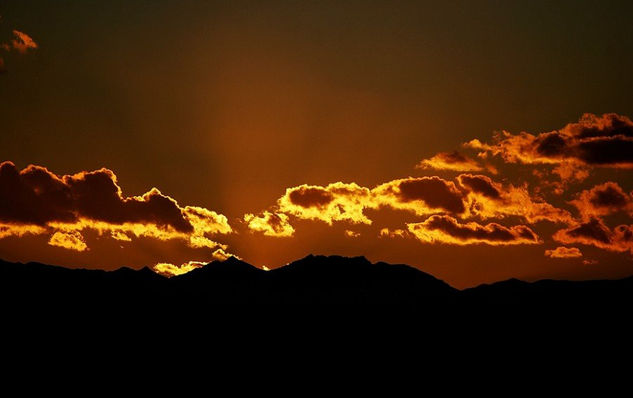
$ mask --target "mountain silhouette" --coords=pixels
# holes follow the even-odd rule
[[[177,336],[181,327],[226,329],[247,331],[271,327],[278,331],[309,324],[311,330],[348,330],[347,326],[362,324],[374,330],[392,327],[425,333],[436,330],[439,336],[466,330],[484,333],[505,331],[504,338],[516,333],[564,333],[612,328],[623,330],[630,304],[633,300],[633,279],[585,281],[566,281],[544,280],[531,283],[513,279],[459,291],[441,280],[410,266],[370,262],[363,257],[317,256],[311,255],[274,270],[264,271],[236,258],[213,262],[185,274],[167,278],[147,268],[136,271],[126,267],[113,271],[74,269],[36,263],[23,264],[0,261],[0,309],[7,323],[27,327],[31,331],[62,324],[97,331],[114,328],[120,333],[122,329],[142,325],[148,329],[170,331]],[[473,334],[459,338],[474,338]]]

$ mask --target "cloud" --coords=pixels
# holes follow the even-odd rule
[[[78,231],[62,232],[58,231],[53,234],[50,239],[48,243],[50,245],[78,251],[80,252],[88,249],[83,237]]]
[[[232,232],[232,229],[229,224],[227,217],[205,208],[193,206],[185,206],[182,210],[187,221],[193,227],[193,231],[198,235],[211,234],[228,234]]]
[[[378,186],[372,190],[375,200],[378,205],[387,206],[401,210],[408,210],[413,212],[418,215],[426,215],[444,212],[455,214],[459,214],[465,212],[466,208],[463,200],[463,194],[457,187],[454,182],[445,180],[436,176],[431,177],[411,177],[403,179],[394,180]]]
[[[227,246],[209,239],[200,232],[195,230],[191,233],[179,232],[172,229],[162,228],[152,224],[134,223],[111,224],[106,222],[85,219],[81,219],[76,222],[71,223],[53,222],[48,223],[44,231],[45,233],[51,231],[61,231],[65,232],[91,230],[95,231],[101,236],[108,236],[116,240],[123,241],[131,241],[131,237],[145,237],[164,241],[169,240],[177,239],[185,241],[188,246],[195,248],[207,248],[214,249],[219,248],[226,249]]]
[[[118,240],[129,240],[131,236],[144,236],[162,240],[183,239],[192,247],[227,248],[209,239],[207,235],[231,233],[231,229],[225,216],[203,208],[191,206],[180,207],[176,201],[155,188],[140,196],[124,197],[114,172],[106,169],[59,176],[40,166],[31,165],[19,171],[12,162],[2,162],[0,166],[0,223],[15,226],[39,227],[38,232],[60,232],[56,239],[51,239],[50,244],[77,250],[80,246],[77,233],[85,229],[92,229]]]
[[[370,190],[353,183],[336,182],[325,186],[303,185],[286,189],[285,194],[278,201],[279,212],[290,214],[302,219],[319,220],[331,225],[335,221],[348,221],[354,223],[372,224],[370,220],[363,214],[363,209],[374,207]]]
[[[501,184],[495,182],[489,177],[481,175],[462,174],[457,177],[458,184],[467,191],[473,193],[478,194],[489,199],[496,200],[501,200],[503,188]]]
[[[301,207],[307,208],[312,207],[323,207],[334,201],[334,196],[329,190],[318,187],[303,186],[291,191],[288,195],[290,202]]]
[[[212,261],[224,261],[232,256],[221,249],[218,249],[213,252],[211,260],[206,262],[200,261],[189,261],[178,266],[171,263],[158,263],[151,267],[157,273],[167,277],[171,277],[184,274],[205,266]]]
[[[540,243],[538,235],[525,225],[518,225],[510,227],[506,227],[496,223],[491,223],[484,225],[473,222],[461,224],[454,218],[449,216],[433,215],[423,222],[406,224],[409,230],[419,241],[426,243],[441,243],[461,245],[479,244],[498,245],[536,244]]]
[[[361,236],[362,235],[358,232],[350,230],[345,230],[344,233],[345,236],[349,238],[357,238]]]
[[[605,182],[590,189],[580,192],[575,199],[569,202],[577,208],[583,220],[587,220],[594,218],[612,214],[619,212],[625,212],[633,216],[633,195],[627,193],[615,182]]]
[[[621,252],[630,251],[633,255],[633,225],[620,225],[611,230],[600,218],[593,218],[588,221],[558,231],[554,234],[553,239],[564,244],[574,244],[578,243],[593,246],[610,251]]]
[[[416,167],[422,169],[446,170],[462,172],[475,172],[482,171],[483,167],[476,161],[457,151],[451,152],[441,152],[430,158],[422,160]]]
[[[152,268],[155,272],[166,277],[170,277],[184,274],[194,270],[195,269],[203,267],[207,263],[196,261],[190,261],[179,266],[169,263],[159,263],[155,264]]]
[[[456,216],[463,218],[476,217],[480,219],[501,218],[509,216],[521,217],[529,223],[544,221],[569,223],[574,220],[571,214],[548,203],[543,199],[529,193],[527,186],[517,187],[510,184],[506,185],[493,181],[490,177],[482,175],[461,174],[453,181],[444,179],[437,176],[423,177],[409,177],[390,181],[379,185],[371,189],[352,183],[335,182],[326,186],[304,185],[288,188],[285,194],[278,201],[274,211],[280,214],[286,214],[302,219],[319,220],[331,225],[335,221],[369,224],[373,223],[364,212],[367,209],[377,210],[384,207],[411,212],[418,216],[441,214]],[[253,214],[247,214],[247,222],[255,220]]]
[[[244,220],[250,230],[261,232],[266,236],[279,237],[288,237],[293,236],[295,230],[289,223],[289,216],[283,213],[264,211],[260,215],[248,214],[244,215]]]
[[[480,151],[480,158],[488,155],[499,156],[509,163],[565,165],[565,167],[556,169],[561,178],[570,177],[579,179],[587,174],[579,174],[574,171],[576,167],[604,167],[627,168],[633,167],[633,123],[628,117],[610,113],[599,116],[588,113],[582,116],[578,122],[568,124],[559,130],[537,134],[531,134],[524,132],[517,134],[512,134],[504,131],[495,135],[492,144],[487,144],[475,139],[464,145]]]
[[[446,212],[452,214],[465,212],[463,194],[453,182],[434,176],[432,177],[411,177],[395,180],[379,185],[372,189],[353,183],[336,182],[325,186],[303,185],[286,189],[286,194],[278,200],[277,207],[279,212],[289,214],[302,219],[319,220],[331,225],[335,221],[347,221],[353,223],[371,224],[372,222],[364,213],[364,209],[377,209],[381,207],[388,207],[398,210],[404,210],[412,212],[418,215],[427,215]]]
[[[551,258],[577,258],[583,256],[582,252],[576,247],[568,247],[560,246],[550,250],[545,250],[544,255]]]
[[[552,169],[552,173],[558,176],[561,181],[566,182],[580,182],[586,179],[589,175],[588,166],[570,162],[564,162],[559,164]],[[560,185],[557,187],[563,188],[566,186],[564,185]]]
[[[42,234],[46,232],[46,228],[40,226],[34,225],[22,225],[8,224],[0,223],[0,239],[12,236],[21,237],[25,235],[38,235]]]
[[[182,232],[189,232],[194,229],[174,200],[163,195],[155,188],[141,196],[123,197],[114,173],[107,169],[81,173],[59,177],[43,167],[31,165],[19,172],[12,162],[5,162],[0,165],[0,221],[42,225],[52,221],[71,222],[83,218],[117,224],[126,222],[135,223],[148,223]]]
[[[381,237],[396,238],[404,238],[408,236],[409,232],[405,230],[401,229],[396,229],[392,230],[388,228],[382,228],[379,233],[380,238]]]
[[[468,204],[468,214],[484,219],[493,218],[503,218],[507,216],[514,216],[521,217],[530,223],[542,221],[570,223],[574,219],[568,211],[558,208],[535,196],[530,194],[526,186],[519,187],[509,184],[505,186],[483,175],[460,174],[456,179],[460,187],[465,193],[465,199]]]
[[[27,34],[18,30],[12,30],[13,37],[10,42],[0,42],[0,50],[3,50],[7,52],[14,50],[21,54],[25,54],[29,50],[38,48],[38,44]],[[0,74],[3,74],[7,72],[5,65],[5,61],[3,57],[0,57]]]
[[[26,53],[30,49],[37,49],[38,45],[29,35],[23,32],[17,30],[13,30],[14,37],[11,42],[12,47],[17,51],[22,54]]]

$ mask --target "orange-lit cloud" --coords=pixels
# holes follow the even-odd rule
[[[572,162],[562,162],[552,169],[552,173],[558,176],[562,182],[579,182],[585,180],[589,175],[588,166]]]
[[[113,230],[112,229],[111,234],[112,239],[122,241],[128,241],[126,242],[132,241],[128,234],[125,233],[120,230]]]
[[[625,192],[616,182],[607,182],[596,186],[590,189],[580,192],[574,200],[570,201],[578,210],[583,220],[588,220],[595,217],[599,217],[612,214],[619,212],[624,212],[633,216],[633,195]]]
[[[157,263],[151,268],[157,273],[164,276],[169,277],[185,274],[198,268],[203,267],[207,263],[196,261],[190,261],[179,266],[169,263]]]
[[[229,224],[227,217],[205,208],[193,206],[185,206],[182,211],[186,220],[193,228],[195,235],[216,234],[227,234],[233,232]]]
[[[404,210],[412,212],[418,215],[427,215],[439,213],[459,214],[466,210],[463,199],[463,194],[452,181],[448,181],[436,176],[432,177],[411,177],[395,180],[379,185],[372,189],[353,183],[336,182],[325,186],[303,185],[286,189],[286,194],[277,201],[277,212],[291,215],[301,219],[320,220],[330,225],[335,221],[344,221],[355,223],[371,224],[373,222],[364,213],[364,209],[377,209],[381,207],[388,207],[398,210]]]
[[[506,216],[516,216],[524,218],[529,223],[544,221],[570,223],[573,219],[568,211],[556,207],[530,194],[527,187],[516,187],[510,184],[505,186],[494,181],[489,177],[481,175],[461,174],[456,179],[459,185],[466,193],[466,200],[468,204],[468,210],[471,215],[484,219],[489,218],[502,218]]]
[[[435,176],[427,177],[411,177],[393,180],[379,185],[371,189],[352,183],[337,182],[326,186],[304,185],[288,188],[284,196],[278,200],[275,212],[290,215],[298,218],[323,221],[330,225],[335,221],[347,221],[353,223],[371,224],[372,220],[363,212],[367,209],[377,210],[384,207],[407,211],[419,216],[442,214],[457,216],[463,218],[476,217],[480,219],[501,218],[512,216],[520,217],[531,223],[542,221],[569,223],[573,221],[572,215],[566,210],[555,207],[541,198],[530,193],[526,186],[503,185],[484,175],[461,174],[452,181]],[[267,220],[258,220],[253,214],[246,214],[246,222],[253,221],[259,230],[264,230]]]
[[[441,243],[461,245],[479,244],[498,245],[536,244],[540,243],[538,235],[525,225],[518,225],[510,227],[506,227],[496,223],[491,223],[484,225],[473,222],[461,224],[454,218],[449,216],[433,215],[423,222],[406,224],[409,230],[419,241],[426,243]]]
[[[211,254],[212,259],[206,262],[198,261],[189,261],[178,266],[170,263],[158,263],[151,267],[155,272],[164,276],[169,277],[180,275],[190,272],[198,268],[204,267],[206,265],[211,261],[217,260],[222,262],[232,256],[221,249],[218,249]]]
[[[20,53],[24,54],[30,49],[34,49],[38,48],[37,43],[27,34],[23,32],[17,30],[13,30],[14,39],[12,39],[11,44],[14,49]]]
[[[412,177],[390,181],[376,187],[371,191],[374,197],[375,204],[381,206],[387,206],[399,210],[406,210],[411,211],[418,215],[427,215],[447,212],[445,213],[458,214],[463,213],[466,209],[463,198],[463,194],[457,187],[454,182],[445,180],[439,177],[434,176],[432,177]]]
[[[574,258],[583,257],[582,252],[578,248],[574,247],[568,247],[561,246],[554,248],[556,249],[545,250],[544,255],[551,258]]]
[[[554,240],[564,244],[574,244],[578,243],[593,246],[610,251],[620,252],[631,251],[633,254],[633,225],[620,225],[611,230],[601,219],[594,218],[590,220],[558,231],[553,236]]]
[[[507,162],[514,163],[564,165],[555,169],[561,178],[569,178],[582,179],[588,174],[581,168],[594,166],[624,168],[633,168],[633,123],[628,117],[610,113],[599,116],[592,114],[584,114],[578,122],[569,124],[559,130],[537,134],[525,133],[513,134],[504,131],[495,135],[492,144],[487,144],[475,139],[464,145],[480,151],[480,158],[488,155],[499,156]],[[577,171],[578,166],[581,170]]]
[[[8,224],[0,223],[0,239],[8,237],[13,236],[21,237],[25,235],[40,235],[46,233],[47,229],[43,227],[35,225],[24,225]]]
[[[12,162],[2,162],[0,166],[0,224],[12,226],[4,228],[0,237],[19,234],[21,230],[40,233],[49,232],[53,234],[49,244],[83,252],[85,243],[81,237],[81,230],[92,229],[117,240],[128,241],[133,237],[149,237],[162,240],[177,239],[185,240],[190,247],[225,248],[227,247],[208,238],[212,235],[225,234],[233,232],[225,216],[204,208],[191,206],[180,207],[175,200],[163,194],[155,188],[140,196],[124,197],[113,172],[107,169],[61,176],[55,174],[40,166],[31,165],[19,171]]]
[[[138,238],[143,237],[150,238],[164,241],[176,239],[184,241],[189,246],[195,248],[208,248],[213,249],[220,248],[227,249],[226,245],[213,241],[195,230],[192,232],[180,232],[173,229],[160,227],[153,224],[133,223],[129,223],[115,224],[87,219],[81,219],[75,222],[69,223],[51,222],[47,224],[48,230],[66,232],[90,230],[96,231],[101,236],[108,236],[116,240],[123,241],[131,241],[132,236]]]
[[[349,238],[357,238],[361,236],[361,235],[359,232],[350,230],[345,230],[344,233],[345,236]]]
[[[183,232],[193,231],[193,227],[176,201],[162,194],[155,188],[141,196],[124,197],[113,172],[107,169],[61,176],[57,176],[43,167],[31,165],[20,171],[10,162],[2,162],[0,166],[0,221],[40,225],[53,221],[62,222],[72,222],[82,218],[117,224],[126,223],[149,223]]]
[[[13,38],[8,42],[0,42],[0,50],[3,50],[10,53],[13,49],[19,53],[24,54],[29,50],[38,48],[38,44],[27,34],[18,30],[12,30]],[[0,57],[0,74],[6,73],[7,71],[5,67],[5,61],[3,57]]]
[[[414,238],[423,243],[462,245],[486,244],[492,246],[540,244],[539,230],[541,221],[565,224],[551,239],[565,245],[590,245],[613,252],[633,252],[633,225],[623,224],[611,229],[602,218],[616,214],[633,216],[633,194],[625,191],[617,182],[609,181],[573,194],[563,190],[568,195],[555,201],[571,209],[559,208],[546,200],[547,190],[553,186],[545,178],[553,173],[560,176],[559,189],[572,180],[584,180],[592,166],[622,167],[623,163],[593,163],[577,154],[581,144],[598,140],[633,140],[630,119],[612,114],[600,117],[588,115],[558,131],[536,135],[503,133],[492,146],[474,140],[469,146],[480,148],[480,156],[498,155],[510,162],[540,165],[531,170],[537,182],[511,183],[511,175],[500,178],[474,173],[462,173],[452,178],[433,176],[397,178],[369,188],[353,182],[336,182],[323,186],[306,184],[287,188],[282,196],[263,212],[244,214],[242,224],[257,235],[292,238],[296,234],[295,226],[307,224],[296,220],[314,220],[331,226],[336,222],[347,223],[335,234],[341,240],[361,237],[358,224],[365,224],[361,241],[372,238]],[[227,245],[217,241],[218,236],[234,232],[226,216],[201,207],[180,205],[177,201],[154,188],[139,196],[125,196],[113,171],[104,168],[67,175],[56,175],[43,167],[32,165],[20,170],[11,161],[0,164],[0,239],[15,236],[46,235],[49,245],[80,252],[88,251],[94,235],[127,243],[141,237],[164,241],[179,240],[191,248],[207,248],[215,260],[230,257]],[[420,167],[430,169],[482,171],[487,167],[459,153],[442,153],[421,162]],[[161,262],[153,268],[162,275],[179,275],[199,267],[202,263],[195,261],[177,265]],[[583,255],[579,248],[553,245],[544,254],[551,258],[575,258]],[[366,233],[374,223],[378,224],[370,234]]]
[[[264,211],[260,215],[248,214],[244,215],[244,220],[250,230],[261,232],[266,236],[279,237],[288,237],[293,236],[295,230],[289,223],[289,216],[283,213]]]
[[[84,251],[88,249],[83,237],[80,232],[76,231],[63,232],[59,231],[53,234],[50,239],[48,243],[49,245],[77,251]]]
[[[415,168],[439,170],[446,170],[462,172],[477,172],[485,170],[477,161],[457,151],[451,152],[441,152],[430,158],[422,160]]]
[[[278,200],[278,207],[280,212],[287,213],[302,219],[319,220],[331,225],[333,221],[348,221],[354,223],[372,224],[370,220],[363,214],[363,209],[374,207],[370,190],[353,183],[336,182],[324,187],[319,186],[303,185],[287,189],[285,195]]]
[[[380,238],[381,237],[398,238],[404,238],[408,236],[409,232],[405,230],[401,229],[394,229],[392,230],[388,228],[382,228],[379,233]]]

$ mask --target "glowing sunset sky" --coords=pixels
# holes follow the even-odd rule
[[[105,269],[152,266],[165,273],[181,272],[232,254],[260,267],[274,268],[309,254],[363,255],[374,261],[411,264],[459,288],[513,277],[530,280],[546,278],[614,278],[633,274],[633,44],[632,3],[621,1],[493,2],[347,1],[327,2],[77,1],[23,1],[0,5],[0,172],[0,259]]]

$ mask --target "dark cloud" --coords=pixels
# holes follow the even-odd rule
[[[465,200],[468,204],[468,214],[484,219],[491,218],[503,218],[507,216],[515,216],[524,218],[528,223],[534,223],[539,221],[562,222],[572,222],[572,215],[565,210],[554,206],[540,198],[536,197],[529,192],[526,185],[517,187],[510,184],[504,185],[493,180],[487,176],[481,175],[461,174],[456,179],[465,196]]]
[[[422,160],[416,167],[419,168],[424,169],[447,170],[463,172],[473,171],[480,171],[484,169],[478,162],[463,154],[457,151],[451,152],[441,152],[430,158]]]
[[[581,138],[606,137],[622,136],[629,137],[633,137],[633,122],[627,117],[612,113],[608,113],[600,117],[592,114],[585,114],[578,123],[574,123],[568,124],[565,128],[566,132],[570,135]]]
[[[190,247],[226,250],[226,246],[209,239],[209,235],[232,233],[231,229],[225,216],[201,207],[190,206],[180,207],[177,202],[154,188],[141,196],[124,197],[113,171],[106,169],[61,176],[56,175],[43,167],[31,165],[20,171],[10,162],[2,162],[0,166],[0,238],[30,234],[52,234],[49,245],[80,251],[89,250],[82,234],[85,229],[97,230],[100,235],[106,234],[115,240],[130,241],[132,236],[142,236],[162,240],[179,239],[187,241]]]
[[[467,163],[469,159],[468,157],[461,153],[457,151],[452,151],[454,152],[443,152],[438,154],[437,156],[442,158],[446,163],[454,164],[463,163]]]
[[[588,140],[575,143],[572,149],[576,149],[574,155],[579,159],[588,165],[605,166],[612,166],[633,167],[633,138],[620,136],[614,137],[599,137]]]
[[[407,224],[410,232],[416,236],[420,241],[430,243],[436,242],[462,245],[477,244],[482,243],[492,245],[501,245],[534,244],[540,243],[538,235],[528,227],[524,225],[520,225],[508,227],[495,223],[491,223],[484,225],[473,222],[462,224],[452,217],[443,215],[433,215],[423,222]]]
[[[304,207],[319,207],[327,205],[334,200],[333,194],[324,189],[319,187],[301,187],[289,193],[289,199],[293,204]]]
[[[566,230],[565,234],[572,239],[585,239],[598,242],[605,244],[609,244],[611,240],[611,232],[607,226],[599,219],[593,219],[588,222],[567,230]]]
[[[194,229],[175,200],[162,194],[156,189],[151,190],[140,197],[123,197],[120,187],[116,184],[116,177],[110,170],[102,169],[97,171],[81,173],[73,176],[64,176],[63,180],[69,186],[74,204],[74,208],[81,216],[92,219],[117,224],[128,222],[137,223],[151,223],[161,226],[170,226],[180,232],[190,232]]]
[[[2,162],[0,166],[0,221],[11,223],[43,225],[51,221],[71,222],[76,221],[77,217],[73,210],[73,201],[70,189],[61,179],[42,167],[30,166],[20,172],[12,162]]]
[[[498,185],[492,181],[488,176],[463,174],[457,177],[459,184],[468,191],[478,193],[488,198],[498,200],[502,199],[501,190]]]
[[[414,178],[399,180],[395,187],[399,188],[393,192],[395,196],[400,202],[405,202],[422,201],[430,208],[443,209],[451,213],[459,214],[465,212],[465,207],[462,193],[458,190],[453,182],[447,181],[435,176],[429,177]]]
[[[625,206],[630,202],[630,197],[622,191],[622,189],[615,183],[607,183],[602,185],[604,189],[594,189],[593,195],[590,199],[591,204],[596,207],[613,207],[620,208]]]
[[[364,209],[374,207],[371,193],[369,189],[354,183],[335,182],[325,186],[303,185],[286,189],[286,193],[278,200],[275,212],[291,214],[301,219],[319,220],[331,225],[335,221],[346,221],[354,223],[372,224],[370,220],[363,213]]]
[[[568,151],[568,146],[567,142],[563,136],[557,132],[553,132],[551,133],[545,133],[540,135],[535,141],[536,146],[536,150],[539,154],[544,156],[556,158],[561,157]]]
[[[628,168],[633,167],[633,122],[628,117],[612,113],[599,116],[592,114],[584,114],[578,122],[568,124],[560,130],[533,135],[527,133],[513,134],[506,132],[496,135],[493,144],[487,144],[475,139],[464,145],[483,151],[479,155],[499,155],[507,162],[514,163],[537,164],[566,164],[567,174],[571,176],[577,176],[572,167],[595,166]]]
[[[140,197],[123,197],[113,172],[106,169],[59,177],[42,167],[31,165],[19,172],[12,162],[5,162],[0,165],[0,221],[11,223],[43,225],[52,221],[69,223],[77,221],[82,218],[114,224],[131,223],[151,223],[159,226],[170,227],[181,232],[192,232],[193,227],[175,200],[163,195],[158,190],[153,189]]]
[[[321,220],[331,225],[333,221],[345,221],[368,224],[373,222],[363,213],[367,209],[389,208],[411,212],[419,216],[442,214],[458,215],[465,218],[474,216],[479,219],[502,218],[509,216],[521,217],[530,223],[546,220],[553,222],[572,222],[572,216],[566,210],[555,207],[541,198],[533,197],[525,186],[516,187],[510,184],[504,185],[484,175],[460,174],[453,182],[436,176],[428,177],[411,177],[389,181],[370,189],[354,183],[337,182],[324,186],[303,185],[286,189],[286,193],[277,202],[274,212],[289,214],[302,219]]]
[[[610,181],[593,187],[593,188],[580,192],[575,199],[570,202],[578,209],[583,219],[587,220],[593,217],[597,217],[611,214],[619,212],[626,212],[633,215],[633,196],[627,193],[616,183]]]
[[[633,253],[633,225],[619,225],[612,230],[601,220],[596,217],[586,222],[558,231],[554,235],[554,239],[559,242],[567,244],[579,243],[598,247],[606,250],[619,252],[630,251]]]

